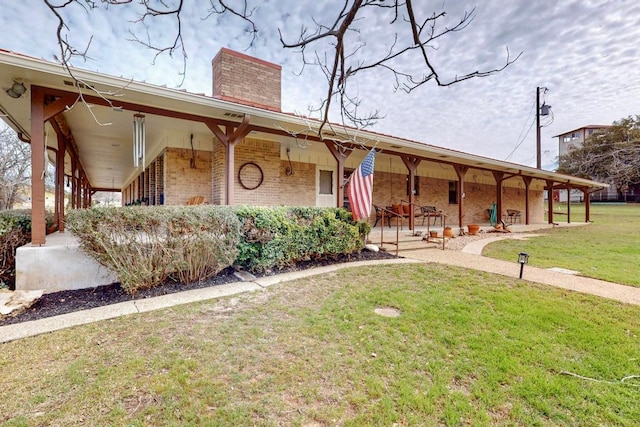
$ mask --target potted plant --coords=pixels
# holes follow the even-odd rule
[[[451,227],[448,226],[444,228],[443,235],[445,237],[449,237],[449,238],[453,237],[453,232]]]
[[[430,230],[429,235],[432,238],[437,238],[438,236],[438,232],[435,230]]]
[[[476,235],[480,229],[480,225],[476,224],[467,224],[468,232],[470,235]]]

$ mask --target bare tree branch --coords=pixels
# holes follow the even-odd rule
[[[319,129],[320,136],[323,128],[329,121],[332,101],[335,97],[339,105],[341,118],[356,126],[372,124],[380,116],[377,111],[363,116],[356,112],[361,103],[358,96],[349,95],[349,81],[359,73],[379,69],[387,70],[392,74],[395,82],[394,87],[409,93],[433,79],[439,87],[449,86],[469,79],[489,76],[503,70],[519,58],[519,54],[514,60],[510,57],[508,49],[506,60],[502,66],[487,70],[458,75],[448,80],[443,79],[431,61],[427,50],[431,48],[431,43],[444,36],[465,29],[473,20],[475,10],[464,14],[458,23],[451,27],[438,28],[438,21],[445,16],[445,12],[433,13],[421,21],[417,17],[411,0],[384,2],[377,0],[345,0],[334,22],[327,26],[314,22],[316,26],[314,30],[302,28],[296,42],[286,42],[281,31],[279,35],[283,48],[299,50],[304,64],[320,67],[327,78],[327,87],[326,96],[321,105],[321,116],[322,124]],[[375,7],[381,10],[392,10],[393,14],[388,25],[399,23],[401,17],[405,28],[409,30],[410,37],[402,37],[396,32],[386,53],[363,60],[356,55],[363,46],[361,42],[352,43],[347,41],[346,36],[349,31],[359,31],[355,24],[358,20],[358,14],[368,7]],[[416,50],[418,55],[427,71],[419,76],[398,69],[397,59],[411,55]],[[322,61],[317,53],[311,61],[305,54],[307,49],[313,47],[321,48],[323,43],[332,47],[333,57]]]
[[[414,6],[413,0],[345,0],[332,19],[308,18],[311,25],[302,27],[294,41],[286,41],[282,29],[278,29],[278,36],[283,48],[292,50],[301,55],[301,73],[308,66],[318,67],[327,79],[324,97],[317,108],[311,110],[320,116],[319,137],[333,114],[338,115],[344,125],[359,128],[370,126],[382,117],[379,111],[363,112],[363,99],[357,91],[357,76],[365,73],[382,71],[391,74],[394,89],[409,93],[432,81],[439,87],[449,86],[469,79],[487,77],[503,70],[520,57],[511,58],[507,47],[505,63],[497,67],[444,77],[436,66],[431,56],[436,50],[435,42],[444,37],[466,29],[475,18],[475,8],[466,13],[450,27],[442,23],[446,15],[445,11],[421,13]],[[147,26],[145,39],[130,31],[134,41],[154,51],[154,64],[159,55],[181,56],[184,65],[180,73],[184,82],[187,69],[187,48],[184,44],[182,14],[185,0],[139,0],[135,2],[128,0],[64,0],[57,6],[53,0],[43,0],[58,21],[57,38],[60,49],[60,61],[73,77],[70,61],[76,57],[87,61],[91,38],[83,50],[76,49],[65,35],[70,31],[60,11],[66,7],[81,6],[89,13],[101,5],[105,8],[130,5],[143,8],[140,17],[133,23]],[[259,11],[258,6],[251,6],[249,1],[209,0],[209,8],[203,20],[214,15],[227,16],[242,21],[250,38],[249,47],[253,46],[258,36]],[[386,19],[392,35],[381,40],[362,39],[360,24],[365,29],[371,16],[381,16]],[[147,28],[163,18],[175,20],[175,29],[170,43],[158,44],[152,38]],[[268,7],[266,3],[258,3],[260,7]],[[416,63],[421,65],[419,71],[415,70]]]

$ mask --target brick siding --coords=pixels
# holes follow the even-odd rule
[[[211,203],[211,164],[212,160],[211,151],[195,150],[196,158],[196,169],[191,168],[191,160],[192,154],[190,149],[168,148],[164,151],[165,161],[164,204],[169,205],[184,205],[191,196],[204,196],[206,203]]]

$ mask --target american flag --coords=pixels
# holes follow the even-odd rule
[[[359,166],[352,174],[348,186],[348,197],[353,217],[356,221],[363,218],[368,218],[371,212],[373,181],[375,155],[375,151],[373,148]]]

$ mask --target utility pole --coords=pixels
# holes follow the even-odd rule
[[[545,116],[549,115],[549,109],[552,107],[545,104],[544,102],[542,106],[540,104],[540,92],[541,88],[545,93],[549,90],[545,87],[537,87],[536,90],[536,158],[537,160],[536,165],[537,169],[541,169],[541,134],[540,115]]]
[[[540,87],[537,87],[536,90],[536,153],[537,157],[536,164],[537,169],[541,169],[541,138],[540,115]]]

